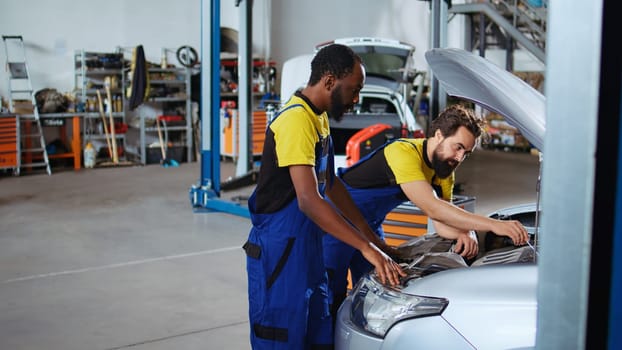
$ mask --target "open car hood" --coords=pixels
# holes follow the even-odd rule
[[[349,38],[341,38],[315,45],[315,52],[328,45],[334,43],[348,46],[363,59],[366,67],[366,78],[364,90],[371,86],[380,86],[397,92],[401,84],[412,79],[410,75],[414,69],[413,55],[415,47],[406,43],[391,39],[368,37],[351,37]],[[286,102],[297,89],[304,87],[308,80],[311,72],[311,62],[315,53],[293,57],[285,61],[282,68],[280,93],[282,105]]]
[[[534,147],[542,151],[545,131],[545,98],[541,93],[519,78],[509,72],[504,70],[486,59],[464,50],[451,48],[437,48],[426,52],[425,56],[435,78],[439,80],[449,95],[469,100],[489,110],[500,114],[505,117],[506,121],[518,129]]]
[[[366,81],[366,84],[371,83],[383,85],[393,82],[397,88],[400,83],[409,82],[409,73],[414,67],[413,54],[416,48],[410,44],[391,39],[370,37],[351,37],[349,38],[341,38],[328,42],[316,45],[316,52],[323,47],[333,43],[345,45],[349,47],[362,58],[366,68],[367,79],[375,77],[378,81]]]

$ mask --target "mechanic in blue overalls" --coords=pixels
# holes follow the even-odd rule
[[[441,237],[457,240],[455,251],[466,258],[474,258],[478,252],[478,242],[473,230],[491,231],[503,236],[509,236],[517,246],[525,244],[529,238],[526,230],[519,221],[502,221],[471,213],[451,204],[455,176],[454,171],[474,149],[483,132],[481,119],[477,118],[472,110],[460,105],[452,105],[444,110],[431,124],[429,138],[411,139],[400,139],[389,141],[348,168],[339,168],[338,173],[372,230],[384,241],[382,224],[387,214],[405,201],[411,201],[431,219],[435,230]],[[355,250],[326,234],[324,238],[325,263],[328,270],[330,291],[333,296],[332,313],[336,312],[347,293],[347,274],[349,268],[353,285],[365,273],[370,271],[371,267]],[[392,257],[399,257],[399,253],[385,249]]]
[[[346,46],[334,44],[320,49],[312,60],[309,83],[291,98],[272,121],[267,129],[257,185],[249,200],[252,228],[244,247],[247,257],[250,334],[252,349],[328,349],[333,347],[333,327],[329,309],[329,300],[326,269],[323,260],[322,236],[327,232],[357,251],[375,267],[381,279],[394,286],[404,274],[399,265],[372,243],[380,241],[377,237],[366,237],[339,214],[336,208],[351,213],[360,221],[365,222],[341,181],[335,176],[328,116],[339,118],[358,101],[358,95],[364,83],[364,68],[360,57]],[[335,207],[325,199],[324,195],[330,198]]]

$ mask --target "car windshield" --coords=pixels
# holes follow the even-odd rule
[[[409,50],[394,47],[390,47],[371,45],[364,45],[362,46],[352,46],[353,51],[357,53],[362,59],[365,65],[367,75],[376,76],[388,77],[396,80],[400,80],[405,68],[408,64],[406,61],[409,56]]]

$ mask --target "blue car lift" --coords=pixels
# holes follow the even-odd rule
[[[223,200],[220,197],[220,88],[220,0],[201,0],[201,55],[202,61],[201,84],[201,99],[202,103],[201,112],[201,150],[200,154],[201,174],[197,184],[193,184],[189,191],[190,201],[194,212],[199,213],[219,211],[250,218],[248,208],[237,203]],[[247,9],[251,4],[245,4]],[[244,124],[241,119],[239,124]],[[242,143],[240,149],[244,149]],[[240,105],[241,111],[244,106]],[[239,130],[241,135],[243,130]]]

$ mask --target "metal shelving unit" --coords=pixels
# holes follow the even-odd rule
[[[142,164],[149,163],[147,135],[157,135],[157,129],[155,125],[155,119],[161,115],[165,121],[167,117],[181,117],[181,121],[171,124],[164,122],[163,131],[167,140],[167,158],[174,158],[171,151],[182,149],[185,159],[179,159],[188,162],[193,161],[192,105],[191,98],[191,77],[193,72],[192,68],[173,68],[148,68],[150,91],[149,97],[143,103],[162,113],[151,118],[146,118],[144,114],[139,115],[139,142],[137,154]],[[160,154],[159,146],[155,151]]]
[[[104,132],[103,124],[99,108],[97,92],[101,94],[102,102],[108,130],[110,131],[109,115],[108,108],[112,108],[112,115],[115,125],[123,125],[125,130],[126,125],[126,110],[127,102],[124,92],[126,82],[125,78],[127,69],[125,60],[121,52],[93,52],[82,50],[77,50],[74,55],[75,68],[74,81],[76,92],[76,112],[83,117],[82,128],[82,148],[89,142],[101,142],[100,146],[105,145],[107,136]],[[123,154],[120,158],[124,158],[125,152],[125,132],[120,128],[115,128],[115,139]],[[106,81],[108,81],[112,98],[112,103],[107,102]]]

